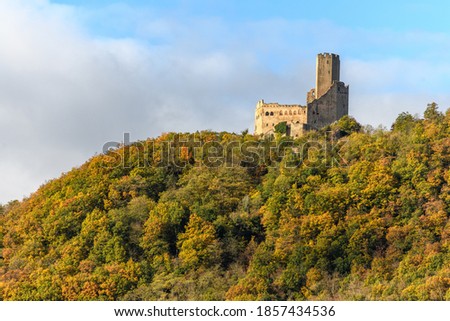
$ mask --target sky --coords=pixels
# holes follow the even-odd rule
[[[448,21],[450,3],[432,0],[424,1],[282,1],[233,0],[221,1],[195,0],[142,1],[134,0],[0,0],[0,204],[27,197],[41,185],[83,163],[94,155],[102,152],[102,146],[109,141],[122,142],[124,133],[129,133],[132,141],[158,136],[165,131],[188,132],[205,129],[239,132],[245,129],[253,130],[254,108],[258,100],[291,104],[305,104],[306,94],[315,84],[315,57],[319,52],[339,53],[341,61],[341,80],[350,85],[349,112],[362,124],[389,128],[400,112],[422,115],[427,104],[434,101],[445,111],[450,105],[450,25]]]

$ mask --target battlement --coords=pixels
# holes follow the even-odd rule
[[[339,55],[338,54],[330,53],[319,53],[317,56],[319,57],[320,56],[324,58],[335,58],[339,59]]]
[[[304,106],[297,104],[287,104],[271,103],[267,103],[263,101],[265,100],[259,100],[256,107],[257,109],[262,108],[306,108],[306,106]]]

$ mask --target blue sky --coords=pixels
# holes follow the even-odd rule
[[[121,141],[126,131],[134,140],[157,136],[167,131],[194,131],[204,129],[238,131],[248,128],[252,131],[255,104],[260,99],[283,103],[305,103],[306,92],[314,86],[315,55],[321,52],[334,52],[341,56],[341,80],[350,85],[350,114],[363,124],[389,127],[399,113],[406,111],[420,115],[429,103],[435,100],[443,111],[450,106],[450,25],[448,21],[450,3],[439,1],[234,1],[148,1],[126,0],[101,1],[73,0],[1,0],[0,6],[0,83],[2,90],[0,98],[0,146],[2,153],[0,160],[0,203],[27,196],[43,183],[81,164],[94,154],[101,152],[103,144],[109,141]]]
[[[186,1],[139,1],[135,0],[117,1],[108,1],[104,0],[96,1],[56,0],[51,2],[86,8],[90,10],[99,9],[116,4],[122,4],[132,7],[157,12],[164,15],[196,17],[220,17],[230,22],[281,18],[291,20],[305,19],[310,20],[328,20],[340,25],[352,28],[385,28],[397,30],[411,30],[444,31],[450,28],[447,22],[448,5],[440,1],[379,1],[375,2],[369,1],[346,0],[334,1],[256,1],[239,1],[235,0],[225,1],[200,1],[196,0]]]
[[[414,41],[399,41],[386,48],[376,35],[402,38],[406,36],[406,40],[416,34],[439,36],[449,35],[450,29],[448,18],[450,11],[450,3],[435,0],[427,1],[354,1],[350,0],[332,1],[235,1],[208,1],[204,0],[178,1],[139,1],[135,0],[111,1],[102,0],[96,1],[54,0],[53,3],[70,5],[78,12],[78,17],[83,26],[92,36],[117,38],[128,37],[145,41],[156,40],[142,32],[142,27],[153,20],[175,21],[188,29],[193,20],[198,22],[215,21],[230,32],[245,33],[252,24],[284,22],[295,26],[299,22],[313,26],[322,25],[339,29],[344,32],[357,33],[365,39],[352,38],[335,43],[332,38],[333,34],[329,36],[323,34],[318,38],[338,50],[343,51],[348,57],[364,59],[390,57],[434,57],[433,51],[439,48],[430,48]],[[283,30],[277,36],[285,43],[295,48],[315,45],[308,42],[308,38],[295,39],[295,30]],[[217,32],[216,36],[221,37],[220,30],[208,30],[209,33]],[[358,39],[364,43],[365,47],[359,47]],[[168,39],[159,39],[169,41],[173,35],[165,35]],[[367,34],[375,39],[366,39]],[[215,45],[221,44],[216,38]]]

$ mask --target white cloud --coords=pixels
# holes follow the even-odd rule
[[[70,8],[55,6],[43,1],[31,3],[0,2],[0,83],[2,87],[0,98],[0,128],[2,155],[0,162],[0,202],[22,197],[33,191],[46,180],[57,176],[62,172],[80,164],[102,148],[103,143],[112,140],[121,140],[124,132],[131,132],[131,139],[142,139],[148,136],[155,136],[164,131],[189,131],[208,128],[219,130],[242,130],[250,125],[253,105],[256,99],[244,89],[249,84],[256,86],[259,82],[251,78],[259,70],[249,58],[210,51],[195,55],[187,48],[156,48],[145,46],[135,39],[97,39],[88,37],[73,21]]]
[[[443,111],[450,106],[450,94],[443,90],[444,84],[449,84],[447,79],[450,69],[450,63],[444,62],[438,63],[417,59],[405,60],[397,59],[391,59],[367,61],[357,60],[350,60],[346,62],[342,77],[350,84],[350,112],[359,121],[364,124],[370,124],[374,126],[381,125],[389,127],[399,113],[404,112],[421,115],[429,102],[437,101]]]

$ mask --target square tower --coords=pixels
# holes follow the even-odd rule
[[[315,98],[317,99],[324,95],[331,87],[333,84],[333,82],[339,82],[340,76],[340,64],[339,55],[326,53],[317,55],[316,74],[316,81]]]

